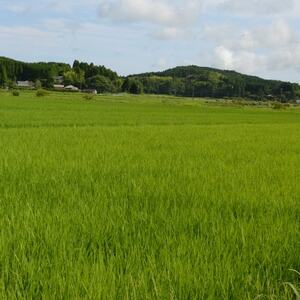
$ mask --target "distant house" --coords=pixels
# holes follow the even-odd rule
[[[17,86],[21,88],[34,88],[35,86],[35,84],[31,81],[17,81]]]
[[[58,84],[54,84],[53,87],[54,89],[58,90],[62,90],[66,87],[64,85]]]
[[[54,76],[53,79],[55,84],[63,84],[64,80],[64,77],[62,76]]]
[[[72,85],[69,85],[63,88],[66,90],[73,91],[78,91],[80,90],[76,87]]]
[[[86,89],[82,90],[82,92],[96,95],[98,94],[96,89]]]
[[[300,100],[296,100],[296,104],[299,105],[300,105]]]

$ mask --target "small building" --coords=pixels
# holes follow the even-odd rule
[[[34,88],[35,86],[33,82],[31,81],[17,81],[17,86],[21,88]]]
[[[86,89],[82,90],[82,92],[96,95],[98,94],[96,89]]]
[[[54,84],[53,87],[55,90],[62,90],[66,87],[64,85],[58,84]]]
[[[69,85],[63,88],[66,90],[71,91],[78,91],[80,90],[76,87],[72,85]]]
[[[63,84],[64,80],[64,77],[62,76],[54,76],[53,79],[55,84]]]
[[[296,100],[296,104],[300,106],[300,100]]]

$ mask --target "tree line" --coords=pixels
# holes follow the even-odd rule
[[[236,97],[247,98],[257,100],[271,99],[284,101],[294,100],[300,97],[300,86],[295,83],[285,82],[273,80],[267,80],[254,76],[245,75],[234,71],[230,71],[194,66],[189,66],[185,67],[178,67],[161,72],[140,74],[129,77],[140,81],[145,93],[170,95],[190,97],[198,97],[229,98]]]
[[[45,88],[52,88],[56,82],[56,77],[61,76],[65,85],[73,85],[81,89],[88,89],[86,88],[96,89],[100,92],[120,92],[122,81],[117,73],[103,66],[98,66],[91,63],[80,62],[76,59],[72,66],[68,64],[51,62],[47,63],[43,62],[35,63],[26,63],[3,57],[0,57],[0,87],[13,87],[17,81],[24,81],[26,80],[34,82],[38,82],[38,84]]]
[[[216,98],[237,97],[249,98],[257,100],[270,99],[277,99],[283,101],[290,101],[300,97],[300,87],[298,84],[273,80],[265,80],[258,77],[245,75],[235,72],[195,66],[178,67],[161,72],[139,74],[126,77],[121,77],[115,72],[103,66],[98,66],[91,63],[80,62],[76,59],[72,66],[64,63],[45,62],[33,63],[26,63],[14,60],[8,58],[0,57],[0,87],[14,87],[16,81],[25,80],[33,81],[46,88],[51,88],[55,83],[55,76],[62,76],[65,85],[73,85],[81,89],[95,89],[100,93],[109,93],[128,92],[134,94],[146,93],[147,94],[160,94],[190,97],[212,97]]]

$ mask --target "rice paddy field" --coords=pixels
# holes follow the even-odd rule
[[[0,92],[0,299],[295,299],[299,299],[300,267],[300,109],[295,107],[279,110],[261,106],[226,105],[221,102],[152,96],[102,95],[88,101],[80,94],[52,93],[45,97],[36,97],[34,92],[22,92],[18,98],[7,92]]]

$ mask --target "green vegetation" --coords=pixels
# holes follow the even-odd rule
[[[299,274],[289,269],[300,270],[299,194],[300,142],[300,109],[288,106],[285,110],[275,110],[270,107],[212,100],[198,101],[168,97],[146,96],[97,96],[86,102],[82,94],[52,93],[42,101],[32,92],[22,91],[20,97],[14,97],[8,92],[0,92],[0,299],[256,299],[294,299],[299,286]]]
[[[36,92],[36,96],[39,97],[43,97],[49,95],[48,91],[42,89],[38,89]]]
[[[20,96],[20,92],[17,90],[13,90],[12,93],[12,95],[17,97]]]
[[[39,63],[26,63],[18,61],[3,57],[0,57],[0,86],[7,84],[9,80],[13,81],[22,80],[29,80],[33,81],[40,80],[45,87],[49,87],[54,84],[53,76],[62,74],[70,69],[70,67],[68,64],[58,63],[52,63],[54,62],[46,63],[41,62]],[[5,74],[5,76],[2,75]]]
[[[194,66],[189,66],[185,67],[178,67],[161,72],[136,75],[131,76],[143,84],[145,93],[156,94],[163,94],[193,97],[245,97],[256,100],[271,99],[277,99],[286,102],[300,97],[300,87],[298,84],[271,80],[265,80],[258,77],[245,75],[232,71],[227,71],[209,68]]]
[[[36,88],[52,88],[54,84],[61,83],[56,81],[58,76],[62,76],[63,80],[66,85],[73,85],[79,88],[94,88],[98,90],[98,92],[116,92],[119,86],[118,75],[114,72],[102,66],[97,66],[92,63],[90,64],[77,61],[74,61],[72,68],[69,64],[49,62],[51,63],[26,63],[3,57],[0,57],[0,87],[9,86],[9,82],[15,82],[18,80],[29,80],[35,82]],[[97,80],[99,77],[104,80]]]
[[[92,100],[96,97],[95,96],[94,94],[85,94],[84,96],[83,94],[83,99],[88,100]]]
[[[72,66],[61,63],[25,63],[2,57],[0,57],[0,87],[7,87],[14,88],[16,80],[29,80],[35,83],[36,89],[45,88],[53,88],[54,84],[58,84],[73,85],[80,89],[96,89],[98,93],[110,93],[127,92],[133,94],[160,94],[177,96],[192,97],[228,98],[239,97],[257,101],[270,100],[284,102],[293,102],[300,97],[300,85],[293,83],[270,80],[266,80],[253,76],[248,76],[235,72],[195,66],[178,67],[161,72],[136,75],[125,77],[119,77],[117,73],[102,66],[97,66],[92,63],[89,64],[75,60]]]

